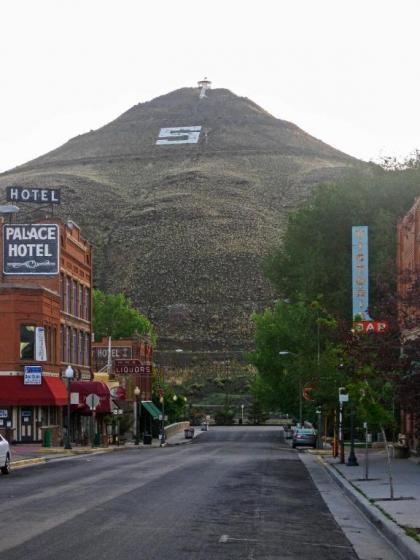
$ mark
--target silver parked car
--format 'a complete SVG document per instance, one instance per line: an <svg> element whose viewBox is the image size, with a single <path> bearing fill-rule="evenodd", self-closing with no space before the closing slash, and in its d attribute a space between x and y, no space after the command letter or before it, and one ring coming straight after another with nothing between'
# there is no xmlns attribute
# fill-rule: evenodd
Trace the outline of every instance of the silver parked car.
<svg viewBox="0 0 420 560"><path fill-rule="evenodd" d="M312 428L299 428L294 431L293 436L292 443L292 447L295 448L298 446L307 446L311 447L316 448L317 438L316 431Z"/></svg>
<svg viewBox="0 0 420 560"><path fill-rule="evenodd" d="M4 437L0 435L0 469L1 473L6 475L10 473L11 454L9 444Z"/></svg>

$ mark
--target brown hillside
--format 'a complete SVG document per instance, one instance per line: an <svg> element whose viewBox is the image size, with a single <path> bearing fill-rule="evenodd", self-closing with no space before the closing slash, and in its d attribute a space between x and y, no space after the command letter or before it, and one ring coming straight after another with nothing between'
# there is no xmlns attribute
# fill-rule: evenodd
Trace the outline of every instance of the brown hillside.
<svg viewBox="0 0 420 560"><path fill-rule="evenodd" d="M272 295L261 271L262 258L271 244L278 239L287 212L306 197L314 184L352 172L366 172L367 166L312 137L293 124L275 118L249 100L222 89L210 90L208 98L200 100L196 89L184 88L134 107L101 129L74 138L54 151L0 176L1 193L7 185L61 186L63 203L59 211L64 217L72 217L95 244L95 283L104 290L125 291L157 325L161 350L221 351L246 348L250 341L249 314L272 302ZM202 126L197 144L155 145L161 127Z"/></svg>

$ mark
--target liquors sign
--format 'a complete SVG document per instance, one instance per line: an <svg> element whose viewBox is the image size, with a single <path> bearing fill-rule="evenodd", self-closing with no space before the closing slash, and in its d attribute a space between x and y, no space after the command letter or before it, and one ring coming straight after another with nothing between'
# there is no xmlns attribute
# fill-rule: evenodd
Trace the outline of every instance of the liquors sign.
<svg viewBox="0 0 420 560"><path fill-rule="evenodd" d="M3 227L3 272L7 275L55 275L59 273L59 229L57 224L5 224Z"/></svg>

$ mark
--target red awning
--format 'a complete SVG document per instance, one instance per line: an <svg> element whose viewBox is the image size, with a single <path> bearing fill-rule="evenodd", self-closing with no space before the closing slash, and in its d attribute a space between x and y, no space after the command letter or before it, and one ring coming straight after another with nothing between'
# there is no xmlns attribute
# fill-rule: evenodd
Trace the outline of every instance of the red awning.
<svg viewBox="0 0 420 560"><path fill-rule="evenodd" d="M0 376L0 405L5 406L64 406L67 402L67 393L66 388L63 382L59 377L43 376L41 385L24 385L23 376Z"/></svg>
<svg viewBox="0 0 420 560"><path fill-rule="evenodd" d="M97 413L111 413L110 396L110 392L108 387L105 383L98 381L76 381L71 383L71 393L79 393L79 405L72 405L70 409L74 412L78 412L84 414L90 413L90 409L86 402L86 397L91 394L95 394L101 399L95 411Z"/></svg>

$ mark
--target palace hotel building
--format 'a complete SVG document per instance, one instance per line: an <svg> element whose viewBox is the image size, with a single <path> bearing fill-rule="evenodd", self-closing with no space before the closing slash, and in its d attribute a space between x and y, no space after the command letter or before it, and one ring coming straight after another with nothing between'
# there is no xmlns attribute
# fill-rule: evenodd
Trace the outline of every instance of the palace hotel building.
<svg viewBox="0 0 420 560"><path fill-rule="evenodd" d="M62 442L63 408L67 403L67 388L64 372L68 364L72 366L76 383L90 382L92 378L91 357L92 317L92 253L90 244L82 237L79 227L72 221L65 223L56 219L47 219L44 224L57 225L51 229L57 232L57 256L59 264L54 273L37 274L34 270L27 274L20 272L6 272L4 265L5 251L1 253L0 314L0 430L11 442L42 442L43 430L49 427L53 433L54 445ZM4 237L7 226L0 220L0 246L4 247ZM36 267L35 260L28 259L24 265L31 267ZM35 225L41 227L43 220Z"/></svg>

